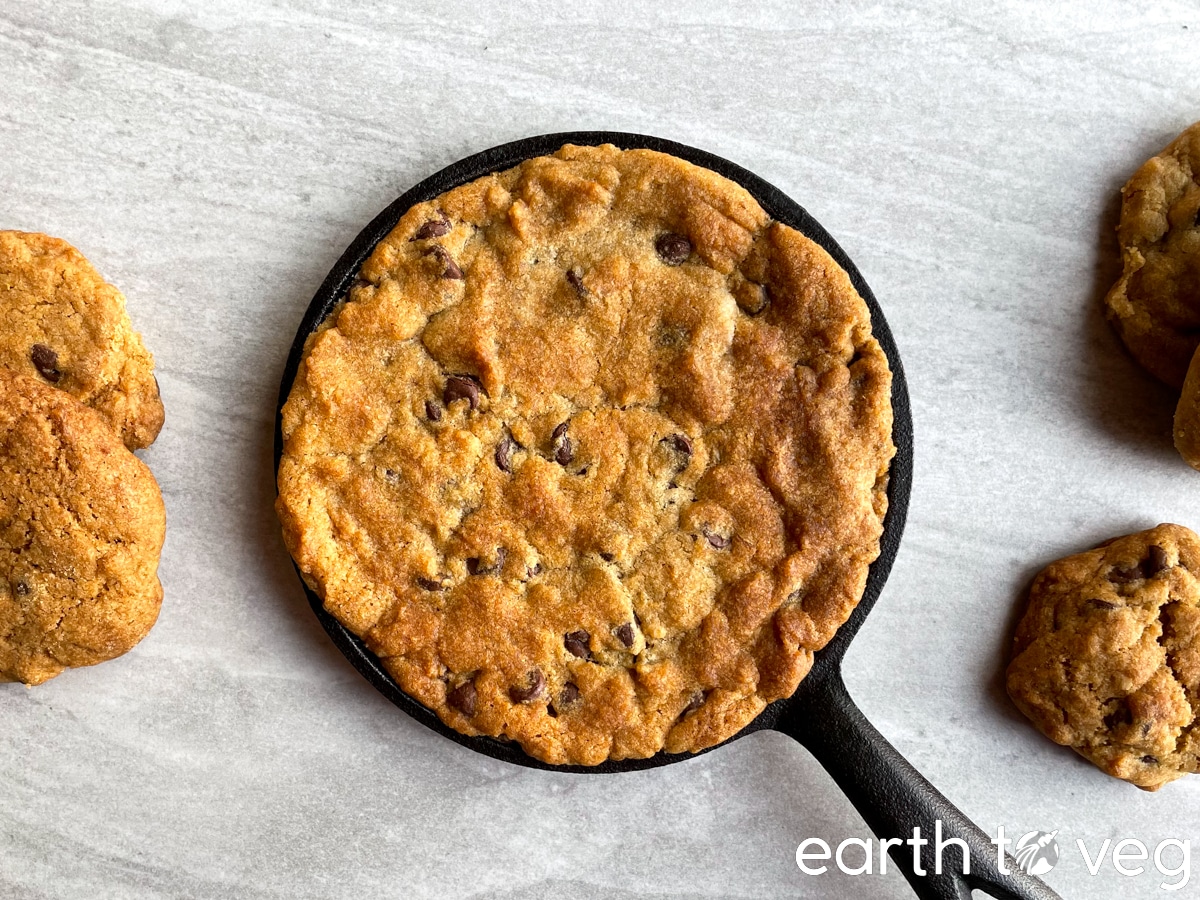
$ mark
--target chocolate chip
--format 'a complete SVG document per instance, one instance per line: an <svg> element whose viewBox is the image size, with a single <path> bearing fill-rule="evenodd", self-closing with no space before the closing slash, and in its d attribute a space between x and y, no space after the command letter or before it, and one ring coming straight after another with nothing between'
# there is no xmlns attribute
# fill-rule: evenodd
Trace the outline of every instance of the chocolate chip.
<svg viewBox="0 0 1200 900"><path fill-rule="evenodd" d="M446 698L447 705L470 717L475 714L477 702L477 691L473 679L460 685L447 693Z"/></svg>
<svg viewBox="0 0 1200 900"><path fill-rule="evenodd" d="M705 527L703 531L704 536L708 544L713 548L719 550L727 549L731 544L731 539L720 534L712 531Z"/></svg>
<svg viewBox="0 0 1200 900"><path fill-rule="evenodd" d="M602 560L609 563L613 562L615 558L614 554L607 552L602 551L598 554Z"/></svg>
<svg viewBox="0 0 1200 900"><path fill-rule="evenodd" d="M425 403L425 412L428 419L433 422L439 422L442 417L442 408L434 401L428 399Z"/></svg>
<svg viewBox="0 0 1200 900"><path fill-rule="evenodd" d="M552 717L557 717L560 709L567 709L577 704L580 700L581 694L577 686L571 682L567 682L560 693L557 704L552 703L547 706L547 713Z"/></svg>
<svg viewBox="0 0 1200 900"><path fill-rule="evenodd" d="M17 596L27 596L30 592L28 585L22 581L17 581L14 586L14 591Z"/></svg>
<svg viewBox="0 0 1200 900"><path fill-rule="evenodd" d="M581 695L578 687L573 682L567 682L564 686L560 694L559 703L561 707L568 707L573 705L579 701Z"/></svg>
<svg viewBox="0 0 1200 900"><path fill-rule="evenodd" d="M526 574L527 578L531 578L535 577L541 573L542 569L540 562L539 562L530 567L526 567Z"/></svg>
<svg viewBox="0 0 1200 900"><path fill-rule="evenodd" d="M441 277L445 279L460 280L465 278L463 271L443 247L435 245L428 250L425 255L437 258L441 263L443 267Z"/></svg>
<svg viewBox="0 0 1200 900"><path fill-rule="evenodd" d="M565 276L568 282L580 296L586 296L588 292L583 284L582 277L575 269L568 269Z"/></svg>
<svg viewBox="0 0 1200 900"><path fill-rule="evenodd" d="M671 266L677 266L685 262L692 252L692 245L686 236L675 233L666 233L658 237L655 243L656 251L664 263Z"/></svg>
<svg viewBox="0 0 1200 900"><path fill-rule="evenodd" d="M63 373L57 368L58 356L54 350L43 344L34 344L31 350L31 361L39 373L49 382L56 383L60 381Z"/></svg>
<svg viewBox="0 0 1200 900"><path fill-rule="evenodd" d="M564 466L570 463L574 457L574 444L566 433L570 423L564 422L557 426L552 433L552 444L555 461Z"/></svg>
<svg viewBox="0 0 1200 900"><path fill-rule="evenodd" d="M693 453L693 447L689 438L686 435L675 433L661 440L667 443L678 453L686 457L690 458Z"/></svg>
<svg viewBox="0 0 1200 900"><path fill-rule="evenodd" d="M514 451L518 446L511 436L507 435L498 444L495 451L495 461L498 468L507 473L512 473L512 455Z"/></svg>
<svg viewBox="0 0 1200 900"><path fill-rule="evenodd" d="M418 577L416 580L419 586L428 591L443 591L447 589L447 585L441 581L430 579L423 577Z"/></svg>
<svg viewBox="0 0 1200 900"><path fill-rule="evenodd" d="M635 637L633 625L630 623L626 623L619 626L615 631L616 636L627 648L633 645Z"/></svg>
<svg viewBox="0 0 1200 900"><path fill-rule="evenodd" d="M686 435L680 434L672 434L660 440L660 443L665 444L680 457L677 467L677 471L682 471L686 469L690 463L691 458L693 454L693 446L690 440Z"/></svg>
<svg viewBox="0 0 1200 900"><path fill-rule="evenodd" d="M1087 600L1087 605L1093 608L1105 610L1113 610L1118 608L1118 605L1114 603L1099 599L1094 598Z"/></svg>
<svg viewBox="0 0 1200 900"><path fill-rule="evenodd" d="M450 231L450 223L445 217L438 219L434 219L427 221L421 225L410 240L411 241L425 240L443 236Z"/></svg>
<svg viewBox="0 0 1200 900"><path fill-rule="evenodd" d="M536 668L528 673L526 687L511 686L509 690L509 696L514 703L525 704L540 698L544 695L546 685L545 678L541 670Z"/></svg>
<svg viewBox="0 0 1200 900"><path fill-rule="evenodd" d="M448 406L457 400L466 399L471 410L477 409L479 404L480 386L474 377L469 375L452 375L447 378L443 394L443 402Z"/></svg>
<svg viewBox="0 0 1200 900"><path fill-rule="evenodd" d="M507 555L507 551L504 547L497 548L495 561L491 566L487 565L478 557L471 557L466 560L466 566L469 574L473 576L483 576L497 574L502 570Z"/></svg>
<svg viewBox="0 0 1200 900"><path fill-rule="evenodd" d="M1119 566L1121 567L1114 567L1109 573L1109 580L1115 583L1126 583L1137 580L1143 577L1139 567Z"/></svg>
<svg viewBox="0 0 1200 900"><path fill-rule="evenodd" d="M1148 549L1148 554L1141 564L1142 575L1146 578L1151 578L1170 567L1167 553L1160 545L1151 545Z"/></svg>
<svg viewBox="0 0 1200 900"><path fill-rule="evenodd" d="M705 699L705 693L701 691L694 694L680 714L681 717L699 708L703 703Z"/></svg>
<svg viewBox="0 0 1200 900"><path fill-rule="evenodd" d="M564 635L564 646L574 656L585 659L590 659L590 654L589 644L590 634L585 630L581 629Z"/></svg>
<svg viewBox="0 0 1200 900"><path fill-rule="evenodd" d="M1145 755L1141 757L1141 762L1147 765L1159 765L1159 759L1152 755Z"/></svg>

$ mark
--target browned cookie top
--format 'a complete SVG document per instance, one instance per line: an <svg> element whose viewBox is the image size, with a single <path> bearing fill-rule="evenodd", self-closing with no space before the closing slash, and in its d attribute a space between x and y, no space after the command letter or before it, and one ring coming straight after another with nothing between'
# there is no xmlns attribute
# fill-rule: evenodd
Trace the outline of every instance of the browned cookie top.
<svg viewBox="0 0 1200 900"><path fill-rule="evenodd" d="M60 239L41 234L0 230L0 367L39 379L66 392L96 410L122 438L130 450L149 446L157 436L165 417L153 371L153 361L139 334L133 330L120 292L105 281L76 249Z"/></svg>
<svg viewBox="0 0 1200 900"><path fill-rule="evenodd" d="M1041 731L1060 744L1070 746L1105 772L1152 791L1188 772L1197 772L1200 744L1195 711L1200 701L1200 540L1188 528L1166 524L1113 540L1104 546L1054 562L1037 576L1030 591L1029 606L1017 630L1007 681L1010 697Z"/></svg>
<svg viewBox="0 0 1200 900"><path fill-rule="evenodd" d="M125 653L149 631L158 614L162 593L156 572L166 524L160 492L148 468L129 451L98 414L65 394L33 379L0 370L0 680L40 684L68 667L92 665Z"/></svg>
<svg viewBox="0 0 1200 900"><path fill-rule="evenodd" d="M746 191L714 173L656 152L570 146L413 207L368 259L346 301L309 340L284 413L278 508L289 549L328 609L378 653L403 689L463 733L510 737L537 759L576 764L701 749L733 735L771 701L789 695L862 595L868 565L878 554L891 443L890 371L870 328L868 309L842 270L814 242L770 219Z"/></svg>
<svg viewBox="0 0 1200 900"><path fill-rule="evenodd" d="M1122 189L1123 201L1118 235L1125 270L1106 298L1109 316L1135 359L1155 376L1174 387L1182 386L1190 360L1200 340L1200 122L1185 130L1157 156L1146 162Z"/></svg>

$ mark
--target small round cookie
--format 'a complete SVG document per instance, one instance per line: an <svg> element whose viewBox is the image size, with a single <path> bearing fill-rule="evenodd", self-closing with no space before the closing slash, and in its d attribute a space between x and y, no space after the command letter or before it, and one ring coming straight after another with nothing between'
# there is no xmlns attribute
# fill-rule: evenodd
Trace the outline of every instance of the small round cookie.
<svg viewBox="0 0 1200 900"><path fill-rule="evenodd" d="M1133 356L1145 369L1169 385L1182 386L1187 368L1200 340L1200 170L1200 122L1184 131L1158 155L1146 162L1122 189L1123 202L1118 235L1124 266L1123 274L1106 297L1108 316Z"/></svg>
<svg viewBox="0 0 1200 900"><path fill-rule="evenodd" d="M278 509L289 550L328 610L366 642L405 691L462 733L510 738L541 761L582 764L704 749L735 734L773 700L789 696L862 596L868 567L878 554L892 445L891 374L864 303L847 275L819 245L772 219L743 188L708 170L653 151L569 146L414 205L370 255L347 299L311 338L284 409Z"/></svg>
<svg viewBox="0 0 1200 900"><path fill-rule="evenodd" d="M163 593L156 572L165 532L165 515L160 491L147 466L126 449L102 417L65 394L31 378L0 370L0 680L40 684L70 667L92 665L124 654L147 634L157 617Z"/></svg>
<svg viewBox="0 0 1200 900"><path fill-rule="evenodd" d="M1200 349L1193 356L1183 386L1174 417L1174 443L1181 456L1192 468L1200 470Z"/></svg>
<svg viewBox="0 0 1200 900"><path fill-rule="evenodd" d="M1179 525L1163 524L1149 530L1117 538L1097 548L1053 562L1034 579L1027 609L1017 631L1007 677L1008 692L1015 703L1046 736L1077 751L1105 772L1150 791L1199 768L1200 740L1196 711L1200 706L1200 537Z"/></svg>
<svg viewBox="0 0 1200 900"><path fill-rule="evenodd" d="M162 428L164 413L153 371L153 361L139 334L132 329L122 294L100 276L83 256L65 241L42 234L0 230L0 301L4 310L0 325L0 368L34 377L63 391L96 410L131 450L148 447Z"/></svg>

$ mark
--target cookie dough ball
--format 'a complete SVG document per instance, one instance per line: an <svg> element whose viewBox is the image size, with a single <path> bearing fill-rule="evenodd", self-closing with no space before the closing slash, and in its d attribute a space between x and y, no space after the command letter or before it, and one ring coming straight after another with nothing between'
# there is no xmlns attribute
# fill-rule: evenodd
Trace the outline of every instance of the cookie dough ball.
<svg viewBox="0 0 1200 900"><path fill-rule="evenodd" d="M2 231L0 241L0 368L36 378L61 390L96 410L130 449L146 448L155 440L165 419L153 368L153 360L130 321L121 292L106 282L76 249L60 239L41 234Z"/></svg>
<svg viewBox="0 0 1200 900"><path fill-rule="evenodd" d="M102 417L64 393L31 378L0 371L0 680L39 684L72 667L92 665L124 654L147 634L157 617L163 593L156 572L165 532L165 513L159 489L148 468L126 449Z"/></svg>
<svg viewBox="0 0 1200 900"><path fill-rule="evenodd" d="M1102 546L1052 563L1032 583L1028 608L1018 628L1007 674L1008 692L1021 711L1050 739L1070 747L1107 773L1150 791L1197 769L1200 744L1195 712L1200 698L1200 538L1188 528L1167 524L1113 540Z"/></svg>
<svg viewBox="0 0 1200 900"><path fill-rule="evenodd" d="M1175 387L1181 386L1200 337L1200 205L1200 129L1200 122L1183 131L1162 153L1146 162L1122 189L1123 201L1118 235L1124 263L1123 273L1105 299L1109 318L1136 360L1157 378Z"/></svg>

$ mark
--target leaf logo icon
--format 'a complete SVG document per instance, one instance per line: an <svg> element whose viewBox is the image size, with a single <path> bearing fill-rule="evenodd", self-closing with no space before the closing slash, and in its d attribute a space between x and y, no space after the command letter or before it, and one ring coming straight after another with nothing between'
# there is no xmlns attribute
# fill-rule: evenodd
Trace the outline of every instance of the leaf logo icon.
<svg viewBox="0 0 1200 900"><path fill-rule="evenodd" d="M1032 831L1023 835L1014 845L1014 856L1019 867L1028 874L1038 876L1043 875L1051 871L1059 860L1060 851L1055 838L1059 831L1048 832Z"/></svg>

